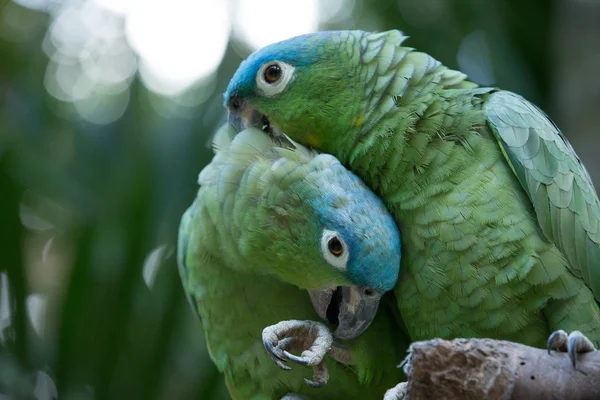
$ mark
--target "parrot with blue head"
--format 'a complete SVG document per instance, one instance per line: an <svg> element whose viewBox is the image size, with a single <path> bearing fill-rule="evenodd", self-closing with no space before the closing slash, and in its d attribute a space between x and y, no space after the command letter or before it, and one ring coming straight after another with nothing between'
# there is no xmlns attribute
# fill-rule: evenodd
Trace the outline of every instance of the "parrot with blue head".
<svg viewBox="0 0 600 400"><path fill-rule="evenodd" d="M402 268L394 292L405 327L412 340L464 337L485 337L510 340L534 346L568 351L574 367L577 353L593 351L600 342L600 202L587 170L557 126L536 106L516 94L496 88L479 87L459 71L449 69L429 55L404 45L406 37L400 32L329 31L305 35L273 44L254 52L239 66L224 95L231 123L240 129L254 126L276 137L286 136L302 144L333 155L358 176L381 198L395 218L403 238Z"/></svg>
<svg viewBox="0 0 600 400"><path fill-rule="evenodd" d="M400 235L393 218L379 198L372 193L357 176L348 171L333 156L317 153L287 139L274 141L261 130L250 128L238 134L232 126L226 124L214 137L215 158L200 172L198 196L182 218L179 235L178 258L180 276L192 308L200 318L211 358L224 376L233 399L297 398L303 394L313 399L382 397L386 389L402 376L395 366L409 343L399 343L393 329L395 316L377 312L381 298L395 286L400 266ZM302 365L290 371L289 361L313 368L313 378L302 381L307 372ZM296 340L300 331L308 341Z"/></svg>

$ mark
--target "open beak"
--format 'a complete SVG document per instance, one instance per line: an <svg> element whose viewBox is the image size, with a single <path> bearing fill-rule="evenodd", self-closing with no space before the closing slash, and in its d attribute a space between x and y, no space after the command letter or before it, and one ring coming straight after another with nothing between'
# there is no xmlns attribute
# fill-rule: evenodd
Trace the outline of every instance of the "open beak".
<svg viewBox="0 0 600 400"><path fill-rule="evenodd" d="M264 131L274 137L282 136L282 132L275 126L271 123L267 117L251 107L245 106L246 107L241 107L236 111L229 109L228 118L228 122L235 127L238 132L239 132L245 129L253 127Z"/></svg>
<svg viewBox="0 0 600 400"><path fill-rule="evenodd" d="M250 127L255 127L259 129L263 129L264 125L268 125L268 121L263 116L263 115L256 110L248 107L245 107L236 112L231 110L230 109L228 116L228 121L239 131L243 130Z"/></svg>
<svg viewBox="0 0 600 400"><path fill-rule="evenodd" d="M376 292L363 287L355 286L348 287L342 286L335 288L329 288L319 291L309 291L313 305L319 316L333 324L337 324L338 326L334 333L334 337L344 340L352 339L358 336L366 330L373 320L376 314L381 297L381 295Z"/></svg>

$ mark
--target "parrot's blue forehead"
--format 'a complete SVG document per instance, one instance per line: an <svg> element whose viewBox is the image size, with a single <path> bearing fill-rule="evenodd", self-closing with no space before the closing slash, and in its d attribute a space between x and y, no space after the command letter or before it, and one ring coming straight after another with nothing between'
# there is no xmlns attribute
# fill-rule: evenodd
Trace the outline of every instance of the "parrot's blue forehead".
<svg viewBox="0 0 600 400"><path fill-rule="evenodd" d="M256 75L261 66L265 63L271 61L281 61L297 67L302 67L315 63L325 52L324 43L337 37L340 33L333 31L308 34L296 37L280 42L269 45L252 53L245 61L243 61L231 80L224 95L225 105L232 96L247 96L253 94L256 84Z"/></svg>
<svg viewBox="0 0 600 400"><path fill-rule="evenodd" d="M383 203L374 193L367 189L356 175L348 173L343 179L347 178L353 183L347 185L341 184L342 188L350 200L342 207L332 207L340 195L336 191L325 193L313 204L326 228L337 231L341 235L348 246L350 255L347 267L350 278L355 284L373 289L383 294L393 288L397 280L400 266L401 250L401 242L400 233L392 216L386 209Z"/></svg>
<svg viewBox="0 0 600 400"><path fill-rule="evenodd" d="M341 229L340 232L346 240L350 251L350 257L347 268L352 281L361 286L370 288L382 294L392 289L395 285L399 274L401 247L400 234L392 217L388 218L382 215L383 218L375 217L369 225L368 235L358 235L354 234L348 229Z"/></svg>

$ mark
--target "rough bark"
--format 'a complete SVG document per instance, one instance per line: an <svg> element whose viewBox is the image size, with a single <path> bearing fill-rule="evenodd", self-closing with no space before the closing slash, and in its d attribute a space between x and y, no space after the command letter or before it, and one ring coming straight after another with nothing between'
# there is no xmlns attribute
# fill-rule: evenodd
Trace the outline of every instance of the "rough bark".
<svg viewBox="0 0 600 400"><path fill-rule="evenodd" d="M489 339L458 339L450 341L435 339L433 340L413 343L405 368L408 378L406 398L411 400L428 399L553 399L600 399L600 351L578 355L575 371L567 354L554 352L550 355L544 350L505 341L497 341Z"/></svg>

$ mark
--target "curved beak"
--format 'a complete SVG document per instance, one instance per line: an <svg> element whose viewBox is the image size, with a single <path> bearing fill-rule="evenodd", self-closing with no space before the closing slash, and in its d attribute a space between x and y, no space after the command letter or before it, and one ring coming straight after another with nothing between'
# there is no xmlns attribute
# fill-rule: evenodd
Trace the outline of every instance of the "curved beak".
<svg viewBox="0 0 600 400"><path fill-rule="evenodd" d="M235 127L238 132L251 127L259 129L267 133L271 136L281 138L285 136L277 126L273 125L267 117L251 107L247 106L240 106L240 108L236 110L229 109L228 118L228 122Z"/></svg>
<svg viewBox="0 0 600 400"><path fill-rule="evenodd" d="M324 319L338 326L334 333L334 337L344 340L355 338L365 331L374 319L381 299L381 295L371 290L357 286L346 287L328 288L321 291L310 291L309 293L314 307L318 314Z"/></svg>
<svg viewBox="0 0 600 400"><path fill-rule="evenodd" d="M252 108L248 107L243 107L237 111L229 110L228 117L228 122L235 127L238 132L243 130L247 128L254 127L262 129L265 124L265 121L263 121L263 115L256 110Z"/></svg>

